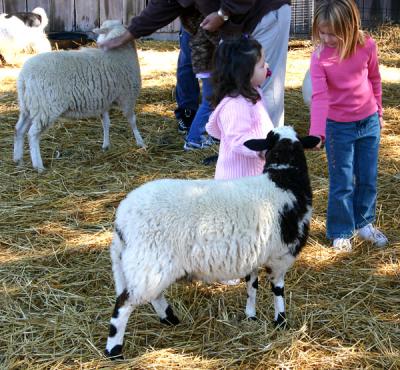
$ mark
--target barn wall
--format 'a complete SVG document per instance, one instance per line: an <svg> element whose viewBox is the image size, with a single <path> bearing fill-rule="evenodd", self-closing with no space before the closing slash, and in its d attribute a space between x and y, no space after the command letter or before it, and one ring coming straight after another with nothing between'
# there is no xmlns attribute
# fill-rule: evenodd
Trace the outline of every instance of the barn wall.
<svg viewBox="0 0 400 370"><path fill-rule="evenodd" d="M139 14L146 6L148 0L0 0L0 12L30 11L37 6L43 7L48 14L49 22L48 32L59 31L88 31L100 25L104 19L120 19L126 26L132 17ZM400 0L356 0L359 7L364 27L372 27L383 22L393 21L400 22ZM292 13L291 36L308 36L310 32L315 0L292 0ZM179 19L155 33L160 38L176 38L176 34L180 27Z"/></svg>
<svg viewBox="0 0 400 370"><path fill-rule="evenodd" d="M44 8L49 18L48 32L63 31L89 31L98 26L106 19L118 19L127 25L132 17L139 14L146 6L148 0L0 0L0 13L5 12L9 13L23 11L30 11L39 6ZM179 30L180 24L179 19L169 25L156 32L156 34L175 33Z"/></svg>

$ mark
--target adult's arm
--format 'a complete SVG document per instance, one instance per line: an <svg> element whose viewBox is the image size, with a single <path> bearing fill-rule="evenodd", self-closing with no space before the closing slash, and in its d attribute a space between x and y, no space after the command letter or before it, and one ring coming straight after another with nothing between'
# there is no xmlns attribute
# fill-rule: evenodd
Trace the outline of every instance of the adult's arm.
<svg viewBox="0 0 400 370"><path fill-rule="evenodd" d="M162 27L166 26L180 16L184 8L175 0L150 0L146 8L137 16L132 18L127 30L132 34L135 39L139 38L143 36L147 36L162 28Z"/></svg>
<svg viewBox="0 0 400 370"><path fill-rule="evenodd" d="M135 39L152 34L159 29L167 25L177 18L180 15L184 8L175 0L150 0L146 8L137 16L132 18L126 32L119 37L99 43L98 44L99 47L105 50L116 48L121 46Z"/></svg>
<svg viewBox="0 0 400 370"><path fill-rule="evenodd" d="M221 0L220 8L224 14L228 15L232 22L232 18L244 15L251 9L255 2L255 0ZM210 32L214 32L224 25L223 19L215 11L207 15L201 24L202 28Z"/></svg>
<svg viewBox="0 0 400 370"><path fill-rule="evenodd" d="M222 0L221 3L221 8L226 14L231 15L243 15L247 13L254 5L256 1L254 0ZM269 0L264 0L267 1Z"/></svg>

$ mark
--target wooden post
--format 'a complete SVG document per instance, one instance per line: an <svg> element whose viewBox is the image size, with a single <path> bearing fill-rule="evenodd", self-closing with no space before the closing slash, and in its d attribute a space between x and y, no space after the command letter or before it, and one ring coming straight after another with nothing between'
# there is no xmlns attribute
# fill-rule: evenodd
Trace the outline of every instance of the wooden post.
<svg viewBox="0 0 400 370"><path fill-rule="evenodd" d="M86 0L84 1L75 1L76 26L76 30L81 31L91 31L95 28L99 26L100 22L100 15L99 0Z"/></svg>
<svg viewBox="0 0 400 370"><path fill-rule="evenodd" d="M35 8L37 7L41 7L45 10L48 17L49 17L50 7L50 0L27 0L27 11L31 11Z"/></svg>
<svg viewBox="0 0 400 370"><path fill-rule="evenodd" d="M63 1L55 0L51 0L50 7L50 11L48 15L49 19L50 27L50 31L73 31L75 26L74 7L74 0L61 0Z"/></svg>
<svg viewBox="0 0 400 370"><path fill-rule="evenodd" d="M100 0L100 24L105 20L120 20L122 23L124 19L123 12L123 0Z"/></svg>
<svg viewBox="0 0 400 370"><path fill-rule="evenodd" d="M4 6L4 12L6 13L19 12L23 12L27 11L27 7L26 0L3 0Z"/></svg>

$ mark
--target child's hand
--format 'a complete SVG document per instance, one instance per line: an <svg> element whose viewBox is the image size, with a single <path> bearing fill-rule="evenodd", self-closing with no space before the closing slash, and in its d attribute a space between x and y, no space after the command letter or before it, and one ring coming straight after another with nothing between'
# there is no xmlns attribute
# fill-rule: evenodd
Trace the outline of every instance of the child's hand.
<svg viewBox="0 0 400 370"><path fill-rule="evenodd" d="M384 121L382 116L379 117L380 128L383 129L384 125Z"/></svg>

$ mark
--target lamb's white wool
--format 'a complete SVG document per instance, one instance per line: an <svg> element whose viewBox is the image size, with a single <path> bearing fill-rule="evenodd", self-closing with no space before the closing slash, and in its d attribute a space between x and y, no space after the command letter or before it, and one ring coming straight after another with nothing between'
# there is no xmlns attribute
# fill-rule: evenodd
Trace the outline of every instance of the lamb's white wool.
<svg viewBox="0 0 400 370"><path fill-rule="evenodd" d="M0 14L0 53L4 61L9 64L18 64L27 59L27 54L37 54L51 51L51 46L44 31L48 23L48 19L45 11L42 7L37 7L30 13L22 13ZM38 19L41 20L31 27L28 22L24 23L25 22L20 18L29 17L29 15L39 15Z"/></svg>
<svg viewBox="0 0 400 370"><path fill-rule="evenodd" d="M292 141L293 142L299 141L299 139L296 134L296 133L291 126L282 126L279 131L279 139L288 139Z"/></svg>
<svg viewBox="0 0 400 370"><path fill-rule="evenodd" d="M28 131L32 166L40 171L44 169L40 153L39 141L42 132L53 124L58 117L78 118L102 116L103 126L103 149L107 149L109 145L109 111L114 102L118 105L129 122L138 145L143 147L144 143L137 128L134 109L141 85L140 69L136 49L133 43L107 52L97 48L82 48L78 50L60 51L55 51L38 55L28 60L24 65L17 81L20 115L16 127L14 146L14 162L22 163L24 135ZM93 30L109 40L125 32L125 27L118 21L105 21L101 28Z"/></svg>
<svg viewBox="0 0 400 370"><path fill-rule="evenodd" d="M302 94L304 103L310 108L311 104L312 92L312 86L311 82L310 73L309 69L308 69L303 80L302 89Z"/></svg>
<svg viewBox="0 0 400 370"><path fill-rule="evenodd" d="M246 315L254 319L258 268L264 266L271 281L275 304L275 323L282 324L285 320L283 291L285 274L306 242L311 214L311 192L305 156L302 145L291 127L284 126L273 130L265 140L250 140L244 144L252 150L261 151L267 148L266 163L263 175L232 180L158 180L147 183L132 191L121 203L117 210L114 235L111 247L112 265L116 291L118 298L110 325L110 332L105 353L112 357L120 356L123 336L128 318L134 307L147 302L151 302L162 322L172 324L179 322L163 295L163 291L180 278L188 277L209 282L246 277L248 297L246 305Z"/></svg>

